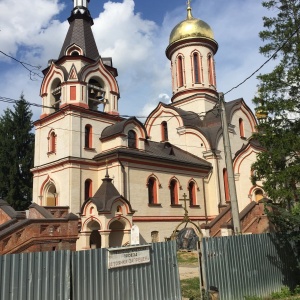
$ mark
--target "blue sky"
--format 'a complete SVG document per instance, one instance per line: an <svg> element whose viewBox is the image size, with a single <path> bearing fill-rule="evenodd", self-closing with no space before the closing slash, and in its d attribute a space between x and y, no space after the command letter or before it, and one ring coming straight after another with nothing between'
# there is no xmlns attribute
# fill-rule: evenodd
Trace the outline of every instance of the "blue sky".
<svg viewBox="0 0 300 300"><path fill-rule="evenodd" d="M119 111L121 115L130 115L145 116L156 106L159 101L169 102L171 95L171 86L170 63L164 54L168 43L169 34L175 25L186 18L186 0L121 0L117 1L91 0L89 8L94 20L93 30L100 54L104 57L112 57L114 66L118 69L119 75L117 79L120 87L121 97L119 101ZM263 25L262 16L269 14L259 0L192 0L193 16L202 19L212 27L216 40L219 44L219 49L215 57L218 90L225 92L239 83L261 65L266 59L258 53L258 49L261 44L258 34ZM39 65L45 68L49 59L57 58L68 28L67 19L73 6L73 0L14 0L0 0L0 50L33 65ZM0 54L0 96L18 99L22 91L29 102L40 103L39 90L41 79L31 80L27 71L15 62ZM225 101L243 97L247 104L253 107L251 101L255 93L257 82L254 76L251 80L227 95ZM41 109L33 107L34 119L38 119ZM261 72L265 73L270 69L271 65L267 65ZM0 108L4 109L7 104L0 102Z"/></svg>

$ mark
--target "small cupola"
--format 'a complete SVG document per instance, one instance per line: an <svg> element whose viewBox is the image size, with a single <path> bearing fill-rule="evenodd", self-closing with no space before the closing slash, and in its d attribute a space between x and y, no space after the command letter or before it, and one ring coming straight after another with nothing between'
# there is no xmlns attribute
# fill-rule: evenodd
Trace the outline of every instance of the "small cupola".
<svg viewBox="0 0 300 300"><path fill-rule="evenodd" d="M169 41L169 45L170 45L176 42L187 38L200 37L208 39L214 41L214 34L210 26L205 22L199 19L193 17L192 13L192 9L190 5L190 1L188 1L187 13L187 17L186 19L175 26L170 35Z"/></svg>
<svg viewBox="0 0 300 300"><path fill-rule="evenodd" d="M213 31L207 23L194 17L191 9L190 0L187 3L187 15L186 19L176 25L170 33L169 44L166 50L166 55L171 62L172 84L173 96L171 102L179 106L181 101L186 101L182 109L195 111L196 108L203 111L211 108L209 103L215 102L217 97L216 84L216 78L214 60L214 56L218 49L218 44L215 40ZM186 100L193 98L195 94L202 94L205 99L204 103L195 107L190 107Z"/></svg>

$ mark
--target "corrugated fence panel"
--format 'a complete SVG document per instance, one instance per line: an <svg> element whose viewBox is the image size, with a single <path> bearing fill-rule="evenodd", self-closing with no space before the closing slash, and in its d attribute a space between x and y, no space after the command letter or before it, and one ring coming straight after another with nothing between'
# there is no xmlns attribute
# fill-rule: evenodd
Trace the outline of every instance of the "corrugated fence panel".
<svg viewBox="0 0 300 300"><path fill-rule="evenodd" d="M163 243L155 243L151 245L150 252L151 261L150 263L111 269L108 269L107 262L107 249L98 249L85 251L81 251L73 253L72 264L73 292L73 300L88 300L92 299L115 300L172 300L181 299L181 293L178 268L176 254L176 246L175 242L165 242Z"/></svg>
<svg viewBox="0 0 300 300"><path fill-rule="evenodd" d="M70 300L70 267L71 255L70 251L57 251L55 252L50 252L28 253L8 255L0 256L0 300Z"/></svg>
<svg viewBox="0 0 300 300"><path fill-rule="evenodd" d="M212 286L219 288L220 300L243 300L247 296L266 296L275 291L279 291L282 286L286 285L290 287L294 286L299 275L299 269L297 269L299 258L296 257L290 244L283 242L278 235L272 234L258 234L254 235L244 235L203 239L202 248L202 255L206 287L208 290Z"/></svg>

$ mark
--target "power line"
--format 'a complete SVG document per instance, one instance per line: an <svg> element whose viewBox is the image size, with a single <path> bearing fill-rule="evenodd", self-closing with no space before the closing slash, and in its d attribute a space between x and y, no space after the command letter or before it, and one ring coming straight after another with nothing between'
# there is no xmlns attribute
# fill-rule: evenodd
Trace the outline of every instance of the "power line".
<svg viewBox="0 0 300 300"><path fill-rule="evenodd" d="M229 93L233 90L236 89L242 85L252 77L267 64L270 60L274 58L277 54L292 38L299 30L300 26L299 26L283 44L274 52L272 56L271 56L258 68L250 75L237 85L233 87L225 93L223 94L225 95ZM39 66L34 66L28 63L24 62L21 61L11 56L0 50L0 53L16 61L21 64L24 68L30 72L30 79L33 80L31 76L32 74L35 75L40 76L38 77L43 78L41 75L29 69L27 66L37 69L41 69L40 68ZM10 98L0 96L0 101L3 102L12 103L16 103L21 100L17 100ZM47 106L26 101L27 104L33 106L37 107L55 109L55 108L51 106ZM135 116L136 118L145 119L149 119L149 116ZM134 116L126 115L120 115L120 117L125 118L130 118ZM178 115L180 114L172 116L174 117L181 116L179 117L191 116L190 114L184 115ZM202 112L197 114L198 116L208 113L206 112ZM166 118L162 116L158 116L156 117L150 117L153 118ZM218 105L216 104L212 110L209 111L212 111Z"/></svg>
<svg viewBox="0 0 300 300"><path fill-rule="evenodd" d="M267 64L271 59L275 58L277 54L292 38L299 30L300 29L300 25L291 35L278 49L274 52L272 56L268 59L257 69L250 75L246 78L240 83L225 93L223 94L225 95L229 93L233 90L237 88L243 84L253 76Z"/></svg>
<svg viewBox="0 0 300 300"><path fill-rule="evenodd" d="M192 113L194 114L193 117L190 113L184 114L175 114L168 119L169 120L174 117L190 117L189 120L191 120L196 119L196 118L206 114L206 112L201 112L199 113ZM119 115L119 117L124 118L129 118L133 117L142 119L145 118L151 119L166 118L165 116L148 117L142 116L135 116L123 115ZM22 100L18 100L6 97L0 96L0 102L15 104L17 103ZM31 102L25 100L25 101L28 105L37 107L41 108L45 108L56 109L55 107L51 106L47 106L42 104L38 104ZM212 112L214 114L213 110L216 106L216 104L212 110L209 111ZM59 111L61 111L61 109L56 110ZM100 111L95 111L98 112L102 112Z"/></svg>
<svg viewBox="0 0 300 300"><path fill-rule="evenodd" d="M31 77L35 75L43 79L43 76L42 76L31 69L29 67L33 68L35 70L40 70L41 67L39 66L34 66L28 63L21 61L14 57L9 55L6 53L0 50L0 54L1 53L6 56L22 65L25 69L29 71L31 80L36 80Z"/></svg>

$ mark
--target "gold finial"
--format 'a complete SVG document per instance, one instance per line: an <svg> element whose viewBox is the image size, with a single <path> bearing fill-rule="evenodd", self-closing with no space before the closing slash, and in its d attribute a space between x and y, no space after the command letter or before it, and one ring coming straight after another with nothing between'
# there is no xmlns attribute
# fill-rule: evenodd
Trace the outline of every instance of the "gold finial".
<svg viewBox="0 0 300 300"><path fill-rule="evenodd" d="M191 0L188 0L187 3L187 19L193 19L192 12L191 4Z"/></svg>

